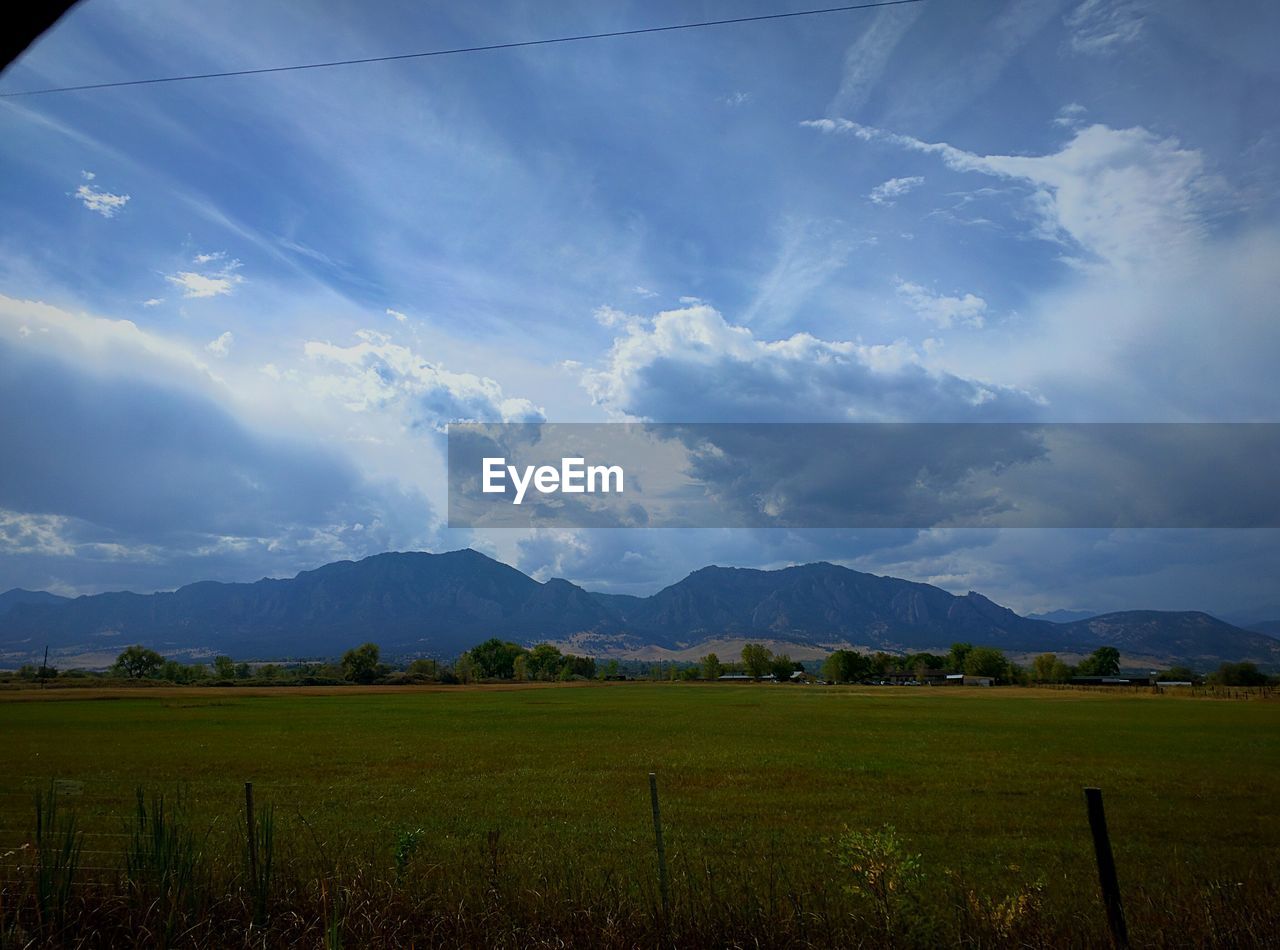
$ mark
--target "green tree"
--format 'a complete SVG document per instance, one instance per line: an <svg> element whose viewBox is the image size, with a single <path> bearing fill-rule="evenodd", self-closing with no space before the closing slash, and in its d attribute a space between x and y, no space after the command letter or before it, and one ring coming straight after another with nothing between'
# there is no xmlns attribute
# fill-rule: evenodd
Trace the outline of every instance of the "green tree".
<svg viewBox="0 0 1280 950"><path fill-rule="evenodd" d="M440 664L435 658L419 658L412 661L407 668L407 672L413 675L434 681L440 678Z"/></svg>
<svg viewBox="0 0 1280 950"><path fill-rule="evenodd" d="M781 654L773 658L770 665L770 670L778 681L783 682L789 681L793 672L799 668L803 669L802 665L797 664L786 654Z"/></svg>
<svg viewBox="0 0 1280 950"><path fill-rule="evenodd" d="M1120 653L1115 647L1105 646L1097 649L1079 664L1078 671L1080 675L1091 676L1111 676L1117 674L1120 669Z"/></svg>
<svg viewBox="0 0 1280 950"><path fill-rule="evenodd" d="M1053 675L1055 665L1059 662L1056 654L1047 653L1036 656L1032 664L1032 677L1034 682L1041 683L1055 682Z"/></svg>
<svg viewBox="0 0 1280 950"><path fill-rule="evenodd" d="M220 680L227 680L235 678L235 663L231 657L221 655L215 657L213 665L213 673L214 677Z"/></svg>
<svg viewBox="0 0 1280 950"><path fill-rule="evenodd" d="M463 684L468 684L474 681L477 676L477 672L476 665L469 651L459 657L454 667L453 674L457 681Z"/></svg>
<svg viewBox="0 0 1280 950"><path fill-rule="evenodd" d="M467 651L473 664L475 677L481 679L514 679L514 665L516 657L526 652L519 644L492 638ZM536 676L536 671L531 664L530 674Z"/></svg>
<svg viewBox="0 0 1280 950"><path fill-rule="evenodd" d="M1238 663L1223 663L1218 670L1208 677L1208 682L1218 685L1237 687L1247 687L1268 685L1268 677L1260 671L1256 664L1252 662L1240 662Z"/></svg>
<svg viewBox="0 0 1280 950"><path fill-rule="evenodd" d="M1009 673L1009 664L1003 652L997 649L989 647L974 647L967 651L965 657L964 673L968 675L996 678L1006 678Z"/></svg>
<svg viewBox="0 0 1280 950"><path fill-rule="evenodd" d="M919 680L923 681L927 673L944 669L948 661L946 657L925 652L906 656L902 665L902 669L914 672Z"/></svg>
<svg viewBox="0 0 1280 950"><path fill-rule="evenodd" d="M748 643L742 649L741 656L747 674L757 680L761 679L770 672L772 657L771 651L761 645Z"/></svg>
<svg viewBox="0 0 1280 950"><path fill-rule="evenodd" d="M341 663L344 678L357 683L372 683L380 674L379 666L380 654L380 649L376 643L367 642L344 653Z"/></svg>
<svg viewBox="0 0 1280 950"><path fill-rule="evenodd" d="M717 679L722 673L723 668L717 656L714 652L708 654L701 659L701 664L702 678L709 681Z"/></svg>
<svg viewBox="0 0 1280 950"><path fill-rule="evenodd" d="M896 658L892 655L881 651L877 651L869 657L868 665L869 671L873 676L883 676L893 667Z"/></svg>
<svg viewBox="0 0 1280 950"><path fill-rule="evenodd" d="M550 644L542 643L534 646L527 656L530 678L547 681L558 678L565 664L565 658L559 649Z"/></svg>
<svg viewBox="0 0 1280 950"><path fill-rule="evenodd" d="M948 657L948 664L951 669L956 672L964 672L967 656L973 649L973 644L965 642L958 642L951 645Z"/></svg>
<svg viewBox="0 0 1280 950"><path fill-rule="evenodd" d="M141 679L155 676L163 667L165 660L159 653L139 645L132 645L120 653L112 669L113 673L135 679Z"/></svg>
<svg viewBox="0 0 1280 950"><path fill-rule="evenodd" d="M833 652L823 664L823 678L830 681L843 683L856 682L866 678L871 672L871 664L869 658L857 651L840 649Z"/></svg>
<svg viewBox="0 0 1280 950"><path fill-rule="evenodd" d="M1191 668L1184 665L1174 665L1163 671L1157 677L1158 681L1168 682L1173 681L1180 681L1199 682L1201 678L1200 674Z"/></svg>

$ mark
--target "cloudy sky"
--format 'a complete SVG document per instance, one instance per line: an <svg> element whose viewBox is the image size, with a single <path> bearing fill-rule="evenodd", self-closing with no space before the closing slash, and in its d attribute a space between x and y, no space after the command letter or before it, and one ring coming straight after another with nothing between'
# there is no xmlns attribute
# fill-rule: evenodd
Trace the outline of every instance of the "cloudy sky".
<svg viewBox="0 0 1280 950"><path fill-rule="evenodd" d="M930 0L897 7L605 40L319 70L0 99L0 588L164 590L199 579L254 580L386 550L480 548L542 578L559 575L594 588L648 593L707 563L768 567L818 559L984 593L1018 609L1160 607L1248 613L1280 602L1277 531L448 530L442 428L451 421L1279 421L1280 177L1280 9L1261 0L1208 5L1194 0ZM0 92L463 47L803 9L795 0L708 0L696 3L191 3L85 0L0 77Z"/></svg>

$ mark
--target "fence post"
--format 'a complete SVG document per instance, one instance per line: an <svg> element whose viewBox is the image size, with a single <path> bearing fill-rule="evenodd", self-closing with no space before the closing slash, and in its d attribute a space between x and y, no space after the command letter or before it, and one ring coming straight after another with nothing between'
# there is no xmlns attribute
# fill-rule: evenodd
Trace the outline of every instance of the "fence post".
<svg viewBox="0 0 1280 950"><path fill-rule="evenodd" d="M649 780L652 812L656 841L659 870L659 880L664 922L669 921L669 891L664 843L660 812L656 773L650 771Z"/></svg>
<svg viewBox="0 0 1280 950"><path fill-rule="evenodd" d="M1109 925L1114 945L1122 950L1129 946L1127 929L1118 882L1115 863L1106 822L1101 789L1087 786L1084 791L1098 869L1100 887L1102 891Z"/></svg>
<svg viewBox="0 0 1280 950"><path fill-rule="evenodd" d="M245 804L248 839L250 875L255 894L258 886L258 861L254 804L253 786L252 782L245 782Z"/></svg>

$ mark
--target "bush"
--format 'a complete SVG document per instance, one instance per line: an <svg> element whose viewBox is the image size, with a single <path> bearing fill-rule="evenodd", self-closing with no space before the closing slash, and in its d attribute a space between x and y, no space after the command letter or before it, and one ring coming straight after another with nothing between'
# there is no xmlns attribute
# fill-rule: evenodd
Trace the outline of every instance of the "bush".
<svg viewBox="0 0 1280 950"><path fill-rule="evenodd" d="M920 855L909 852L893 826L887 824L877 831L855 831L846 828L836 842L836 857L850 879L846 887L849 892L866 900L872 907L886 934L894 933L903 913L915 899L917 889L923 878Z"/></svg>

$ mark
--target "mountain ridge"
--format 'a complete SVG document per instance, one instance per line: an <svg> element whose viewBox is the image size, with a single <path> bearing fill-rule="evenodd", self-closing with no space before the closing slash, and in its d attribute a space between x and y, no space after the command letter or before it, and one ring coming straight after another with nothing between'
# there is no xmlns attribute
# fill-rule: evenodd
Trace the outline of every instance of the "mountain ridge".
<svg viewBox="0 0 1280 950"><path fill-rule="evenodd" d="M1024 617L973 590L958 596L926 583L861 572L823 561L772 570L709 565L646 597L592 592L559 577L541 583L509 565L468 548L450 552L386 552L355 561L335 561L285 579L267 578L245 583L199 581L168 592L147 594L119 591L73 598L19 596L0 616L0 656L33 655L47 643L63 656L110 652L137 641L163 652L221 652L258 659L335 656L356 643L373 639L390 655L453 655L492 635L527 643L540 640L573 641L603 655L685 651L714 640L760 639L817 649L844 644L893 651L945 651L951 642L966 641L998 647L1014 654L1054 652L1072 656L1109 644L1141 662L1174 661L1213 666L1225 660L1251 660L1269 668L1280 668L1280 639L1233 626L1202 612L1120 611L1062 624Z"/></svg>

